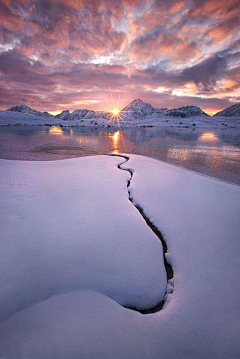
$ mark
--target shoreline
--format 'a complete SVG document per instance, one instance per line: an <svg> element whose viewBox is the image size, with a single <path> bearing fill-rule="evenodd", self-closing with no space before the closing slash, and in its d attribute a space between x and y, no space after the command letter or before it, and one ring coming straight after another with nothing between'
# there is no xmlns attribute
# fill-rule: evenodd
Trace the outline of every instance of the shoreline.
<svg viewBox="0 0 240 359"><path fill-rule="evenodd" d="M224 129L196 128L192 129L184 128L171 128L167 127L157 128L142 128L126 129L121 131L117 128L104 129L84 127L80 128L68 128L53 126L9 126L0 128L0 157L4 159L35 161L50 161L71 158L117 153L129 153L143 155L214 178L230 183L240 185L240 162L240 129Z"/></svg>

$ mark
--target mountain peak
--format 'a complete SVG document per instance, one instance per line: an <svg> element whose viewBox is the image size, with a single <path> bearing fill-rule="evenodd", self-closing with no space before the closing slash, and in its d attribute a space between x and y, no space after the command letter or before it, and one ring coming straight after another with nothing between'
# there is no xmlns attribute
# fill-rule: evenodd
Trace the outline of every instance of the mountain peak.
<svg viewBox="0 0 240 359"><path fill-rule="evenodd" d="M145 102L140 99L136 99L134 100L129 104L145 104Z"/></svg>
<svg viewBox="0 0 240 359"><path fill-rule="evenodd" d="M21 112L23 112L36 111L34 110L29 107L25 105L21 104L22 105L19 105L12 107L6 111Z"/></svg>
<svg viewBox="0 0 240 359"><path fill-rule="evenodd" d="M148 103L146 103L140 99L135 99L128 105L122 110L124 111L126 111L143 112L145 111L150 112L148 111L153 112L154 110L154 108Z"/></svg>

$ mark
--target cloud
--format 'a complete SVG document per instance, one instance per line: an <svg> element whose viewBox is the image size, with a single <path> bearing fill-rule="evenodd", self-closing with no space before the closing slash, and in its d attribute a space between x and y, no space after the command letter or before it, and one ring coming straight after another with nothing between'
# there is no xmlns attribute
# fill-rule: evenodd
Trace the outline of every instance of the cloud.
<svg viewBox="0 0 240 359"><path fill-rule="evenodd" d="M209 91L216 82L222 75L226 69L227 63L225 58L218 55L214 55L199 63L191 67L187 68L182 71L181 76L184 81L194 81L196 85L202 85L205 91Z"/></svg>
<svg viewBox="0 0 240 359"><path fill-rule="evenodd" d="M194 2L193 0L193 5L188 12L189 16L196 18L208 20L210 18L216 17L220 15L222 17L223 17L239 8L239 1L237 0L227 0L229 1L221 0L195 0Z"/></svg>
<svg viewBox="0 0 240 359"><path fill-rule="evenodd" d="M209 36L214 39L217 43L221 43L227 39L231 39L234 30L236 32L240 32L240 20L239 22L240 16L240 11L237 12L239 13L236 13L231 17L227 19L224 19L220 21L215 23L208 33Z"/></svg>
<svg viewBox="0 0 240 359"><path fill-rule="evenodd" d="M115 7L109 5L101 6L101 2L86 1L77 3L80 7L77 12L74 7L69 6L68 2L43 0L25 2L21 2L14 0L8 7L4 5L6 23L3 30L5 38L10 30L13 38L21 38L21 43L26 47L31 47L40 52L46 49L50 51L66 49L71 46L79 50L84 49L84 51L97 52L116 51L120 50L125 38L125 34L114 29L111 22L111 17L114 12ZM17 23L21 24L18 33L14 33L12 23ZM94 7L94 3L99 5ZM13 40L10 37L9 41Z"/></svg>
<svg viewBox="0 0 240 359"><path fill-rule="evenodd" d="M1 19L0 46L0 74L2 101L2 108L23 102L43 110L58 110L59 106L73 106L80 101L91 101L91 97L100 101L92 104L92 108L100 108L105 102L106 93L109 86L117 96L122 93L127 102L137 97L160 103L164 107L176 101L203 103L205 98L207 104L212 103L218 104L239 98L239 24L240 8L238 0L211 0L207 1L195 0L166 1L162 0L13 0L2 0L0 4ZM221 97L221 102L216 100Z"/></svg>
<svg viewBox="0 0 240 359"><path fill-rule="evenodd" d="M0 70L3 74L8 75L25 75L29 73L29 67L30 63L20 54L14 51L9 51L0 54Z"/></svg>
<svg viewBox="0 0 240 359"><path fill-rule="evenodd" d="M213 54L206 59L193 66L189 67L185 69L181 72L181 77L183 81L192 81L200 88L202 93L206 92L206 93L212 90L216 91L216 82L229 76L231 76L231 71L230 69L233 64L240 60L240 39L234 42L226 49L217 53Z"/></svg>
<svg viewBox="0 0 240 359"><path fill-rule="evenodd" d="M195 57L199 56L201 52L198 45L196 41L192 39L189 41L184 37L180 37L178 33L176 33L169 31L164 31L163 27L159 27L153 32L139 37L131 43L130 47L128 51L128 55L133 58L140 62L145 61L150 61L160 57L166 58L175 63L184 62Z"/></svg>

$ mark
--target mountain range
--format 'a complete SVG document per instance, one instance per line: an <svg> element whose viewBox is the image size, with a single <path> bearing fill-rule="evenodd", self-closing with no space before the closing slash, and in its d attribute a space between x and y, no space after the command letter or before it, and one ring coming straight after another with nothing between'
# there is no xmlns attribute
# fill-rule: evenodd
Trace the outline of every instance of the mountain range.
<svg viewBox="0 0 240 359"><path fill-rule="evenodd" d="M139 116L141 117L145 117L149 115L153 116L154 114L158 117L160 115L183 118L188 117L203 116L210 117L207 113L203 112L199 107L194 106L190 106L182 107L174 109L160 108L155 108L153 107L149 104L144 102L140 99L137 99L133 101L127 106L122 110L123 114L127 113L129 117L134 117L139 118Z"/></svg>
<svg viewBox="0 0 240 359"><path fill-rule="evenodd" d="M164 108L155 108L150 104L145 102L140 99L135 99L131 103L121 110L123 116L131 118L139 119L147 117L157 117L166 116L179 118L196 117L204 117L206 118L211 117L200 108L196 106L188 106L177 108L172 109ZM71 113L69 110L62 111L62 112L54 116L47 112L43 112L37 111L25 105L21 105L15 106L6 111L11 111L24 113L38 116L51 117L63 120L78 120L94 118L106 118L112 115L108 112L100 111L95 111L86 109L76 110ZM240 116L240 102L224 110L219 112L214 115L215 116L229 117Z"/></svg>

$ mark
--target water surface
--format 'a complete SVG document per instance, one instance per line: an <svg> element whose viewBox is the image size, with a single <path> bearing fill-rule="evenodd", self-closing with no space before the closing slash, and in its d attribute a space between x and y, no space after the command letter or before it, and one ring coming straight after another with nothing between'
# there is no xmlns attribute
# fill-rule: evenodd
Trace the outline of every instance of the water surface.
<svg viewBox="0 0 240 359"><path fill-rule="evenodd" d="M133 130L111 130L107 129L103 130L92 128L73 128L38 126L15 126L13 127L0 127L0 157L7 159L30 160L52 160L91 155L118 153L135 153L155 158L161 160L220 179L234 183L240 184L240 129L227 129L223 130L205 129L171 128L140 128Z"/></svg>

